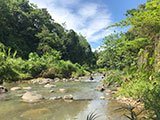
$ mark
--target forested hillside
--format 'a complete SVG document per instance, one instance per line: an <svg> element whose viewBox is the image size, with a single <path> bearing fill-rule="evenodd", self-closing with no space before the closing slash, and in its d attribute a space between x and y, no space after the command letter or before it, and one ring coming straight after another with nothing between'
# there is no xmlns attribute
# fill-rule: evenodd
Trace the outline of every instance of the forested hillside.
<svg viewBox="0 0 160 120"><path fill-rule="evenodd" d="M91 48L87 41L86 40L82 35L78 34L73 30L67 30L61 25L55 22L54 21L54 20L45 8L39 9L36 5L32 4L27 0L1 0L0 3L0 15L1 13L0 20L0 42L4 44L7 48L12 48L12 51L17 51L17 55L25 59L27 59L30 52L35 52L39 54L40 56L47 52L49 52L52 50L56 50L61 52L62 54L62 59L69 60L71 60L73 63L88 64L88 65L92 63L90 58L93 58L93 53L91 52Z"/></svg>
<svg viewBox="0 0 160 120"><path fill-rule="evenodd" d="M87 41L85 37L80 34L78 34L73 30L68 30L63 26L53 21L54 20L45 8L40 9L35 5L31 3L27 0L0 0L0 26L1 24L0 31L0 57L1 61L0 71L1 81L6 80L12 81L13 80L29 78L38 76L38 75L46 77L51 77L53 78L57 76L62 77L71 77L72 73L79 71L80 75L84 74L83 70L81 71L81 65L84 65L88 70L88 67L93 67L96 62L96 59L94 55L91 50L91 48ZM47 69L50 75L43 75L47 73ZM77 63L75 65L71 63Z"/></svg>
<svg viewBox="0 0 160 120"><path fill-rule="evenodd" d="M96 64L100 67L104 67L108 70L112 70L104 82L109 86L115 84L121 88L116 95L125 97L130 97L137 100L137 99L142 102L147 110L149 110L149 114L151 118L146 118L147 120L151 119L160 120L160 103L159 105L160 97L160 0L152 0L144 4L139 5L137 9L128 10L126 14L126 20L121 21L107 28L114 27L129 27L130 29L126 32L113 34L104 38L104 44L105 50L99 53L99 58ZM136 118L136 115L133 116ZM136 119L131 118L134 120Z"/></svg>

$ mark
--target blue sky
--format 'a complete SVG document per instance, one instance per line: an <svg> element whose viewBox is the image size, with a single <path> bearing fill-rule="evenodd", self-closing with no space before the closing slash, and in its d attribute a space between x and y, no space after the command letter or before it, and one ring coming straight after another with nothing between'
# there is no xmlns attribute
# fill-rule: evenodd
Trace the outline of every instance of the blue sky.
<svg viewBox="0 0 160 120"><path fill-rule="evenodd" d="M148 0L30 0L31 3L35 3L40 8L47 8L49 12L52 16L55 21L61 24L65 22L66 24L66 28L68 29L72 29L86 37L87 40L90 44L93 50L97 49L102 43L102 39L106 36L112 33L113 33L113 29L106 30L106 27L119 21L125 19L124 15L128 9L136 8L138 4L144 3Z"/></svg>

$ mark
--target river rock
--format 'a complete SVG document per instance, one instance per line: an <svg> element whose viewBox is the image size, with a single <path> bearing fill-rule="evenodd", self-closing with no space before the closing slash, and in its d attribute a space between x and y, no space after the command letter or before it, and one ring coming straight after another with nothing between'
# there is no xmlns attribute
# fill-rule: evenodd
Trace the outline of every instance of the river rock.
<svg viewBox="0 0 160 120"><path fill-rule="evenodd" d="M54 80L55 82L59 82L61 80L59 78L55 78Z"/></svg>
<svg viewBox="0 0 160 120"><path fill-rule="evenodd" d="M51 93L56 92L53 90L48 91Z"/></svg>
<svg viewBox="0 0 160 120"><path fill-rule="evenodd" d="M64 78L61 80L64 82L68 82L68 79Z"/></svg>
<svg viewBox="0 0 160 120"><path fill-rule="evenodd" d="M103 87L99 86L95 89L98 91L103 92L105 90L103 86L101 86Z"/></svg>
<svg viewBox="0 0 160 120"><path fill-rule="evenodd" d="M69 80L69 81L73 81L73 80L72 76Z"/></svg>
<svg viewBox="0 0 160 120"><path fill-rule="evenodd" d="M100 99L103 100L106 98L103 96L101 96Z"/></svg>
<svg viewBox="0 0 160 120"><path fill-rule="evenodd" d="M9 90L14 91L21 90L21 88L19 87L13 87Z"/></svg>
<svg viewBox="0 0 160 120"><path fill-rule="evenodd" d="M51 82L52 80L53 82L53 79L45 78L39 78L35 79L32 79L31 82L33 84L47 84Z"/></svg>
<svg viewBox="0 0 160 120"><path fill-rule="evenodd" d="M80 82L80 80L76 79L75 78L75 82Z"/></svg>
<svg viewBox="0 0 160 120"><path fill-rule="evenodd" d="M9 92L8 91L4 86L0 86L0 94L3 93Z"/></svg>
<svg viewBox="0 0 160 120"><path fill-rule="evenodd" d="M47 88L51 88L56 87L56 85L48 84L47 84L43 87Z"/></svg>
<svg viewBox="0 0 160 120"><path fill-rule="evenodd" d="M38 84L42 85L51 83L48 81L42 81L38 83Z"/></svg>
<svg viewBox="0 0 160 120"><path fill-rule="evenodd" d="M64 93L68 92L67 91L66 89L59 89L59 92Z"/></svg>
<svg viewBox="0 0 160 120"><path fill-rule="evenodd" d="M50 100L61 100L63 98L59 96L57 97L51 97Z"/></svg>
<svg viewBox="0 0 160 120"><path fill-rule="evenodd" d="M117 92L116 91L112 91L111 94L116 94Z"/></svg>
<svg viewBox="0 0 160 120"><path fill-rule="evenodd" d="M66 95L62 98L65 100L73 100L73 98L72 94L68 94L70 95Z"/></svg>
<svg viewBox="0 0 160 120"><path fill-rule="evenodd" d="M32 87L23 87L24 90L28 90L32 89Z"/></svg>
<svg viewBox="0 0 160 120"><path fill-rule="evenodd" d="M107 92L105 93L109 93L113 92L109 89L105 91Z"/></svg>
<svg viewBox="0 0 160 120"><path fill-rule="evenodd" d="M71 100L63 100L68 103L72 103L73 102L72 98Z"/></svg>
<svg viewBox="0 0 160 120"><path fill-rule="evenodd" d="M33 93L31 92L25 92L27 93L23 94L22 99L27 102L36 102L41 100L45 98L41 96L43 95Z"/></svg>

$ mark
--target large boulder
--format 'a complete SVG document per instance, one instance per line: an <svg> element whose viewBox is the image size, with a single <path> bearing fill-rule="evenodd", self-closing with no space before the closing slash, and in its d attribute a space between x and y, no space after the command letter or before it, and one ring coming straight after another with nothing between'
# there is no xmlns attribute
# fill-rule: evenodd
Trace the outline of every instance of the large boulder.
<svg viewBox="0 0 160 120"><path fill-rule="evenodd" d="M42 96L42 95L30 92L25 92L27 93L23 94L22 99L27 102L36 102L41 100L45 98Z"/></svg>
<svg viewBox="0 0 160 120"><path fill-rule="evenodd" d="M56 87L56 85L48 84L47 84L43 87L48 88L52 88Z"/></svg>
<svg viewBox="0 0 160 120"><path fill-rule="evenodd" d="M3 93L9 92L8 91L4 86L0 86L0 94Z"/></svg>
<svg viewBox="0 0 160 120"><path fill-rule="evenodd" d="M19 87L13 87L9 90L14 91L21 90L21 88Z"/></svg>

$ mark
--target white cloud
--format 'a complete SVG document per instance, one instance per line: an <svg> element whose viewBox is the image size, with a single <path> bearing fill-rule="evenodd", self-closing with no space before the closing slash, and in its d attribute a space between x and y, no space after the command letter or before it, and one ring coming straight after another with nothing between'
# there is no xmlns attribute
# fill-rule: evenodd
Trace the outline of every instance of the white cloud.
<svg viewBox="0 0 160 120"><path fill-rule="evenodd" d="M106 49L104 47L100 46L96 48L97 49L92 48L92 52L98 51L99 52L104 51Z"/></svg>
<svg viewBox="0 0 160 120"><path fill-rule="evenodd" d="M83 0L31 0L29 1L36 4L41 8L47 8L49 12L52 16L55 21L61 24L65 22L67 26L67 29L72 29L79 33L80 33L85 36L89 42L97 42L101 39L103 39L105 35L104 36L105 31L104 30L108 25L112 24L111 16L110 12L108 12L107 6L102 5L95 2L86 2ZM108 31L108 33L111 33L111 31Z"/></svg>
<svg viewBox="0 0 160 120"><path fill-rule="evenodd" d="M95 16L98 11L98 5L94 3L90 3L82 5L78 12L79 14L85 18Z"/></svg>

